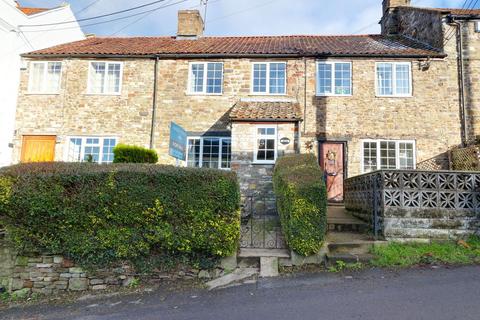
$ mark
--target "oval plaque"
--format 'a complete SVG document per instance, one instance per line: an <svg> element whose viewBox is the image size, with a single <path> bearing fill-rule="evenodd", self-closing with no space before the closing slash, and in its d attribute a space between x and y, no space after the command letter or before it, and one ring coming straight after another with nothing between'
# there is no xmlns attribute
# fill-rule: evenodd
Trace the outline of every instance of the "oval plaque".
<svg viewBox="0 0 480 320"><path fill-rule="evenodd" d="M283 145L287 145L290 144L290 139L286 137L280 139L280 143Z"/></svg>

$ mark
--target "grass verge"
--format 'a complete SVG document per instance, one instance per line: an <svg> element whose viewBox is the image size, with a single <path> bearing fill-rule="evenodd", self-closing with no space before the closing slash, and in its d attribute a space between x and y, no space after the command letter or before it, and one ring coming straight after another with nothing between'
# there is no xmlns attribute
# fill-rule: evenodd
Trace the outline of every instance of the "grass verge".
<svg viewBox="0 0 480 320"><path fill-rule="evenodd" d="M480 263L480 237L476 236L472 236L467 241L449 242L438 242L426 244L414 243L391 243L385 246L379 246L374 248L372 252L376 257L370 264L379 267L407 267L422 264L475 264Z"/></svg>

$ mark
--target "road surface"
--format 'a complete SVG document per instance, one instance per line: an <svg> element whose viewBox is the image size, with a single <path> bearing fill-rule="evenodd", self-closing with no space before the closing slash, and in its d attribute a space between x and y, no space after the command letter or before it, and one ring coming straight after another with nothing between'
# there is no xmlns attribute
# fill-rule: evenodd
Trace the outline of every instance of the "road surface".
<svg viewBox="0 0 480 320"><path fill-rule="evenodd" d="M181 319L210 320L214 319L229 320L293 320L297 319L306 320L331 320L355 319L378 320L387 319L430 320L480 320L480 266L452 268L441 267L436 269L431 268L390 271L374 269L352 274L339 274L323 273L294 275L271 279L260 280L256 283L246 284L211 292L199 289L179 292L160 290L142 294L94 299L63 306L32 306L0 311L0 319L31 320L57 319L90 320L166 320Z"/></svg>

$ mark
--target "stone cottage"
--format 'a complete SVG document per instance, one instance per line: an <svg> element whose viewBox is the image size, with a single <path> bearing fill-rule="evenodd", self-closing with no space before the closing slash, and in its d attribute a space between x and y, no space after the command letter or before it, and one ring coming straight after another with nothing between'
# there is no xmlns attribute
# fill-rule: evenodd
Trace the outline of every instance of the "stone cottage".
<svg viewBox="0 0 480 320"><path fill-rule="evenodd" d="M43 161L82 161L89 157L102 164L113 161L113 147L120 142L154 148L159 153L160 163L176 164L168 152L171 121L182 126L188 133L186 158L180 165L237 170L245 195L256 191L268 199L271 192L271 173L276 159L286 153L313 152L319 155L320 163L327 173L329 200L343 200L343 179L377 169L445 168L445 152L451 147L465 143L479 135L479 91L477 82L479 30L480 10L441 9L412 7L409 0L384 0L383 4L382 33L377 35L203 37L203 20L198 11L179 11L178 34L170 37L91 38L25 54L28 67L22 70L14 138L14 162ZM39 65L58 66L45 73L37 73ZM41 86L45 82L57 82L57 86ZM56 87L56 91L41 91L46 87Z"/></svg>

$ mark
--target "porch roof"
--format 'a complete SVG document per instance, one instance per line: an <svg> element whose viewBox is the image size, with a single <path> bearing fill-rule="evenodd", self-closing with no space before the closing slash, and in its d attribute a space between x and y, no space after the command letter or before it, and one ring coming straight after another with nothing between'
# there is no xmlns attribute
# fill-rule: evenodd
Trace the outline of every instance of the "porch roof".
<svg viewBox="0 0 480 320"><path fill-rule="evenodd" d="M302 120L302 113L300 105L298 102L279 101L275 102L259 101L238 101L231 110L229 115L231 121L284 121L293 122Z"/></svg>

